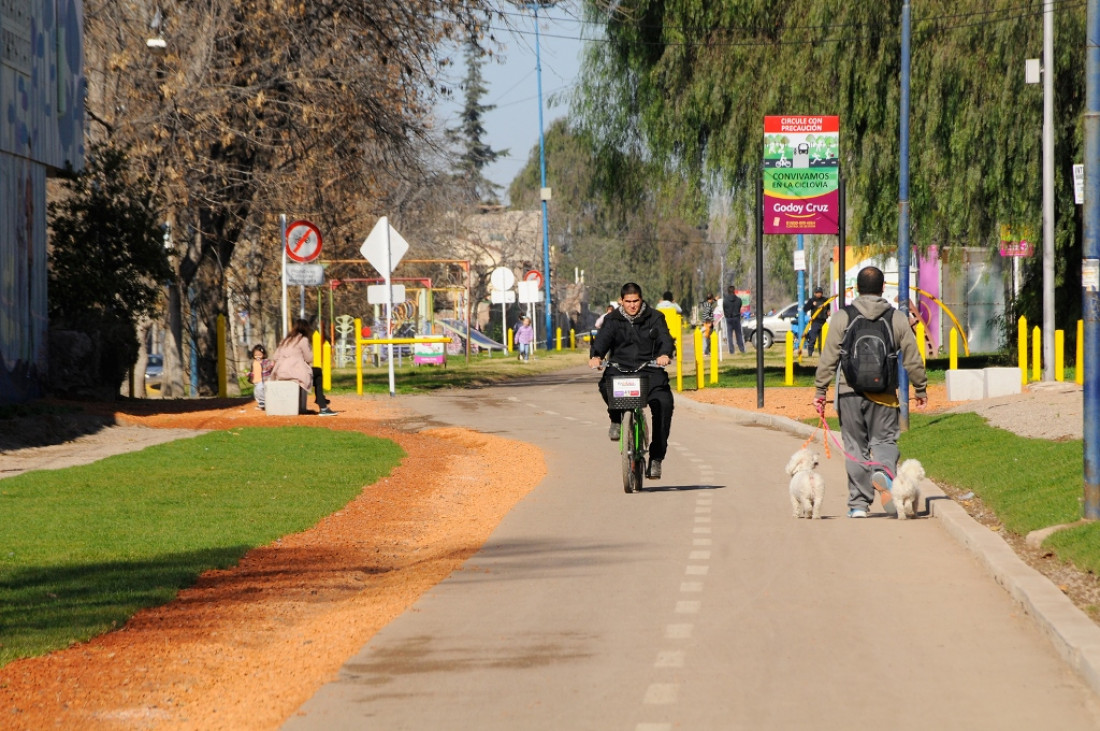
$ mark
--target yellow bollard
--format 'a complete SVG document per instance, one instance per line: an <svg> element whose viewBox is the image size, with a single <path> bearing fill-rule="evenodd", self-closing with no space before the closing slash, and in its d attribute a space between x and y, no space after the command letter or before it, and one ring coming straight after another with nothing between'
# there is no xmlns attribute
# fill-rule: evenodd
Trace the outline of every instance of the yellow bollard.
<svg viewBox="0 0 1100 731"><path fill-rule="evenodd" d="M793 374L794 356L794 339L793 332L788 330L785 335L785 373L784 384L788 386L794 386Z"/></svg>
<svg viewBox="0 0 1100 731"><path fill-rule="evenodd" d="M354 318L354 325L356 372L356 389L357 395L363 395L363 390L362 355L363 355L362 336L362 322L361 318Z"/></svg>
<svg viewBox="0 0 1100 731"><path fill-rule="evenodd" d="M571 328L569 333L570 349L575 351L576 347L576 337L575 330Z"/></svg>
<svg viewBox="0 0 1100 731"><path fill-rule="evenodd" d="M1028 340L1027 331L1027 320L1025 316L1021 316L1018 320L1018 340L1017 344L1018 354L1018 366L1021 372L1022 384L1026 386L1028 382L1027 365L1027 344Z"/></svg>
<svg viewBox="0 0 1100 731"><path fill-rule="evenodd" d="M710 381L712 385L718 383L718 367L720 346L718 332L712 331L710 337Z"/></svg>
<svg viewBox="0 0 1100 731"><path fill-rule="evenodd" d="M1075 382L1079 385L1084 385L1084 340L1083 321L1078 319L1077 324L1076 359L1075 362Z"/></svg>
<svg viewBox="0 0 1100 731"><path fill-rule="evenodd" d="M1059 382L1064 381L1064 330L1056 329L1055 334L1055 380Z"/></svg>
<svg viewBox="0 0 1100 731"><path fill-rule="evenodd" d="M949 368L952 370L958 370L958 333L956 328L952 327L949 332Z"/></svg>
<svg viewBox="0 0 1100 731"><path fill-rule="evenodd" d="M918 321L915 330L915 336L918 343L918 347L920 348L920 354L922 359L922 363L926 364L927 350L925 346L926 341L925 338L925 327L923 321Z"/></svg>
<svg viewBox="0 0 1100 731"><path fill-rule="evenodd" d="M226 320L222 313L217 316L216 328L217 344L217 365L218 393L220 398L227 398L227 383Z"/></svg>
<svg viewBox="0 0 1100 731"><path fill-rule="evenodd" d="M1033 327L1032 346L1032 364L1033 380L1037 381L1041 381L1041 361L1042 335L1040 326Z"/></svg>
<svg viewBox="0 0 1100 731"><path fill-rule="evenodd" d="M332 348L330 342L324 341L322 347L322 384L323 388L326 392L332 389Z"/></svg>
<svg viewBox="0 0 1100 731"><path fill-rule="evenodd" d="M701 329L695 328L693 331L693 341L695 358L696 376L696 386L697 390L703 390L705 386L705 378L703 353L703 342Z"/></svg>
<svg viewBox="0 0 1100 731"><path fill-rule="evenodd" d="M507 331L506 348L506 352L510 354L511 352L515 351L516 348L514 340L514 331L510 328L508 328Z"/></svg>
<svg viewBox="0 0 1100 731"><path fill-rule="evenodd" d="M562 331L560 327L556 327L556 351L559 352L562 350Z"/></svg>
<svg viewBox="0 0 1100 731"><path fill-rule="evenodd" d="M322 339L320 331L314 331L311 338L312 356L312 367L321 367L321 360L322 356L321 347Z"/></svg>

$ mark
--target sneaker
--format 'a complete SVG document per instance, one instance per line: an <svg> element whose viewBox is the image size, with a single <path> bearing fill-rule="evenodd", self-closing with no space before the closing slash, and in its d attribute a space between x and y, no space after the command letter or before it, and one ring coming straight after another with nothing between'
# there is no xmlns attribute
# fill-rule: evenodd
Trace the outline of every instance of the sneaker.
<svg viewBox="0 0 1100 731"><path fill-rule="evenodd" d="M658 459L650 459L647 474L647 478L654 480L660 479L662 475L662 462Z"/></svg>
<svg viewBox="0 0 1100 731"><path fill-rule="evenodd" d="M872 476L871 481L873 486L880 494L880 499L886 514L897 515L897 509L892 499L891 493L892 489L892 480L889 475L882 471L875 471Z"/></svg>
<svg viewBox="0 0 1100 731"><path fill-rule="evenodd" d="M334 411L329 408L330 407L325 406L320 409L319 414L321 416L332 416L338 413Z"/></svg>
<svg viewBox="0 0 1100 731"><path fill-rule="evenodd" d="M865 510L857 508L853 508L848 511L847 517L852 518L867 518L867 513Z"/></svg>
<svg viewBox="0 0 1100 731"><path fill-rule="evenodd" d="M608 436L611 441L619 441L621 434L621 423L611 423L608 433Z"/></svg>

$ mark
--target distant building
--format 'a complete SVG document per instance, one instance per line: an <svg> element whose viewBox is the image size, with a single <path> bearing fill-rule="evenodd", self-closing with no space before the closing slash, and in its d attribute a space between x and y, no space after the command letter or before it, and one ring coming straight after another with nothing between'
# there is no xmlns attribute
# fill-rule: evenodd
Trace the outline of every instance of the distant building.
<svg viewBox="0 0 1100 731"><path fill-rule="evenodd" d="M83 12L81 0L0 0L0 235L0 403L20 402L39 395L48 369L47 260L47 178L67 168L82 170L84 155L84 127Z"/></svg>

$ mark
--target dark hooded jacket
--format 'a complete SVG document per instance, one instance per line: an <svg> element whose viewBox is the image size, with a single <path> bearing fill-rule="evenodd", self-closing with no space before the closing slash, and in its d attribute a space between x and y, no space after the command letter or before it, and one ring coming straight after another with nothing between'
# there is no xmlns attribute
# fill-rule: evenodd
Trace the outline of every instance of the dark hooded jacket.
<svg viewBox="0 0 1100 731"><path fill-rule="evenodd" d="M609 360L627 369L635 369L661 355L675 357L675 344L663 314L643 302L641 310L632 320L625 315L621 306L607 315L592 344L591 355L601 357L609 356Z"/></svg>

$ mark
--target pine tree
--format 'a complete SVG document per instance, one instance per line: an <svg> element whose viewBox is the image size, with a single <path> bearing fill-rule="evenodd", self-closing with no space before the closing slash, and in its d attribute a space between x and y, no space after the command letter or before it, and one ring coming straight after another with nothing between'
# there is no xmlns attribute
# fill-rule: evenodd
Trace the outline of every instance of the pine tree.
<svg viewBox="0 0 1100 731"><path fill-rule="evenodd" d="M484 61L485 52L478 44L476 38L471 38L466 45L467 74L462 86L465 93L465 103L460 116L460 126L446 130L447 140L461 149L454 168L455 176L465 190L471 203L486 202L495 203L501 186L487 179L482 172L485 167L499 158L508 154L508 150L495 151L483 139L486 131L483 125L483 117L496 106L482 104L481 100L487 91L481 71Z"/></svg>

